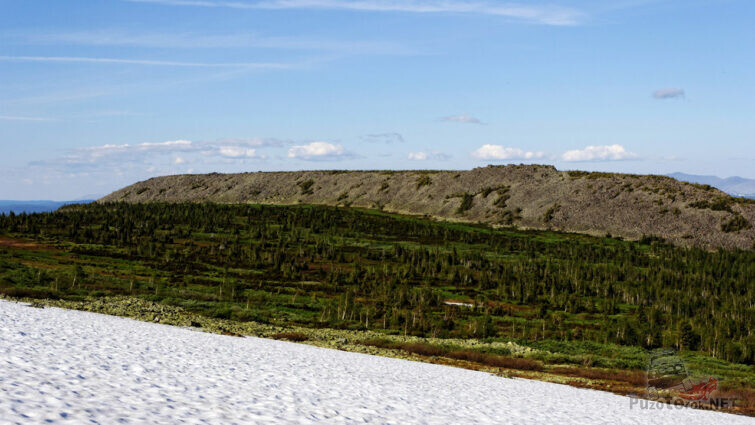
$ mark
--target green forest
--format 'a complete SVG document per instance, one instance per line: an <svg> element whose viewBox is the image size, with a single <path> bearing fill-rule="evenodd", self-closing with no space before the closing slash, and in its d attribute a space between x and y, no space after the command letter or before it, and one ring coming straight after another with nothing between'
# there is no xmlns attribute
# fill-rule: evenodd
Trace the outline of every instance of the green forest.
<svg viewBox="0 0 755 425"><path fill-rule="evenodd" d="M531 342L543 341L558 342L584 341L650 348L663 347L695 351L730 362L752 364L755 360L755 252L678 248L651 236L637 242L564 233L502 229L391 215L375 211L331 207L194 204L120 204L75 205L54 213L0 216L0 232L5 236L43 242L45 249L0 248L0 292L6 295L74 299L86 296L131 295L182 307L211 317L267 323L290 323L312 327L379 330L388 334L464 338L503 338Z"/></svg>

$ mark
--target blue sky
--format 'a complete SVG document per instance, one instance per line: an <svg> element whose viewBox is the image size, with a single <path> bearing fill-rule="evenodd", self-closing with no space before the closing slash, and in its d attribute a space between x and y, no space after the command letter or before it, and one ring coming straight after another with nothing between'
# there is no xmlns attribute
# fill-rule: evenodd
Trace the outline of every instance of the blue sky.
<svg viewBox="0 0 755 425"><path fill-rule="evenodd" d="M70 199L106 193L139 180L164 174L314 169L467 169L488 164L547 163L562 168L662 174L676 171L755 178L755 3L749 0L649 0L520 2L436 0L168 0L50 1L0 0L0 199Z"/></svg>

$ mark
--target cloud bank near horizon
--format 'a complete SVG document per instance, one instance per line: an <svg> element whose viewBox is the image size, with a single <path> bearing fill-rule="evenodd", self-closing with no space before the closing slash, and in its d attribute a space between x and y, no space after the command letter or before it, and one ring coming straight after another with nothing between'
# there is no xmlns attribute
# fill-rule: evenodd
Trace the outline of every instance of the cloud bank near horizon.
<svg viewBox="0 0 755 425"><path fill-rule="evenodd" d="M547 158L545 152L534 152L512 147L506 147L501 145L485 144L471 153L471 157L482 160L530 160Z"/></svg>
<svg viewBox="0 0 755 425"><path fill-rule="evenodd" d="M581 162L604 161L620 161L625 160L638 159L637 155L626 150L624 146L617 144L612 145L596 146L588 146L583 149L570 150L562 154L561 159L567 162Z"/></svg>
<svg viewBox="0 0 755 425"><path fill-rule="evenodd" d="M346 158L353 156L345 150L342 145L321 141L317 141L302 145L298 145L291 147L288 151L288 157L292 159L300 159L312 161L333 161Z"/></svg>

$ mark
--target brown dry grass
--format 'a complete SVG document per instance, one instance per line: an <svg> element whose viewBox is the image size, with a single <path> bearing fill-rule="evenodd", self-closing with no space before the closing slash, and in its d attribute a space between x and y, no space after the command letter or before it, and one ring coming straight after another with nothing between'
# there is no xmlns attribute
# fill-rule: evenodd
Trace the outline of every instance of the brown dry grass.
<svg viewBox="0 0 755 425"><path fill-rule="evenodd" d="M494 367L521 370L531 370L538 371L543 369L542 363L531 359L511 357L492 354L483 353L471 350L450 351L446 356L454 359L470 361Z"/></svg>
<svg viewBox="0 0 755 425"><path fill-rule="evenodd" d="M38 249L42 248L49 249L49 247L32 242L15 239L4 237L0 237L0 247L6 247L20 249Z"/></svg>
<svg viewBox="0 0 755 425"><path fill-rule="evenodd" d="M646 372L642 370L615 370L591 368L557 367L548 370L548 372L560 375L574 377L578 377L590 379L625 382L635 386L646 386Z"/></svg>
<svg viewBox="0 0 755 425"><path fill-rule="evenodd" d="M715 394L716 397L736 400L737 410L743 413L751 416L755 416L755 389L745 388L727 389L725 386Z"/></svg>
<svg viewBox="0 0 755 425"><path fill-rule="evenodd" d="M400 343L379 339L372 339L361 342L365 345L383 348L401 350L411 353L423 356L436 357L443 357L451 359L471 362L492 367L533 371L539 371L543 369L542 363L531 359L521 358L485 353L473 350L453 350L446 347L425 343Z"/></svg>
<svg viewBox="0 0 755 425"><path fill-rule="evenodd" d="M298 332L282 332L271 335L271 338L279 340L285 340L295 342L301 342L306 341L310 338L306 334Z"/></svg>

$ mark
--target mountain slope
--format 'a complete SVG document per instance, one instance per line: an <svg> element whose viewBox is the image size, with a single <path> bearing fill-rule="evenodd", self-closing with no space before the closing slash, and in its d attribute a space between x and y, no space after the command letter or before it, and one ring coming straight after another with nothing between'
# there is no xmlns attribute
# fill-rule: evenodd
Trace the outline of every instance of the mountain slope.
<svg viewBox="0 0 755 425"><path fill-rule="evenodd" d="M425 215L444 219L541 229L551 229L599 235L609 234L634 239L649 235L661 237L682 245L752 249L755 239L755 202L730 196L716 189L683 182L664 176L559 171L551 166L531 165L480 167L469 171L327 171L265 172L233 174L181 175L155 178L129 186L102 198L99 202L198 202L203 201L233 203L244 202L278 204L306 203L375 208L397 213Z"/></svg>

